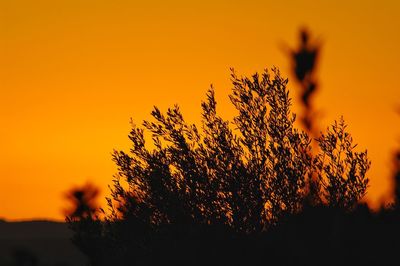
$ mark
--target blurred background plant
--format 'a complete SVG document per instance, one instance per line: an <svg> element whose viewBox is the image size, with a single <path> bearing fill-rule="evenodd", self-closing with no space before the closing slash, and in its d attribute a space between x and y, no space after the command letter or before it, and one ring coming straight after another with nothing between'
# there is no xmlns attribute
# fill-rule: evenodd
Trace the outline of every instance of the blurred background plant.
<svg viewBox="0 0 400 266"><path fill-rule="evenodd" d="M94 218L99 210L98 204L97 202L99 193L99 189L95 185L91 183L87 183L83 185L71 188L65 195L65 199L66 198L70 204L70 208L64 211L66 217L71 220L79 220L83 219Z"/></svg>
<svg viewBox="0 0 400 266"><path fill-rule="evenodd" d="M319 40L313 39L311 33L307 28L304 27L299 30L299 40L298 47L294 49L286 49L291 59L291 70L295 79L300 86L300 97L303 108L303 112L300 118L300 120L305 130L309 133L311 137L317 137L319 133L318 122L316 119L318 118L318 111L316 110L313 102L315 95L319 88L316 72L318 65L318 61L321 51L321 44Z"/></svg>

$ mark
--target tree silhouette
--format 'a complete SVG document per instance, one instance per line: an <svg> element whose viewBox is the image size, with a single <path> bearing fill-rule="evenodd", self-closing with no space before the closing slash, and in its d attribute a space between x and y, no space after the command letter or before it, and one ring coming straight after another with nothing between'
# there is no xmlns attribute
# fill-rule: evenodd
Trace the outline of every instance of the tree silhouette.
<svg viewBox="0 0 400 266"><path fill-rule="evenodd" d="M275 67L271 73L267 69L261 74L255 74L250 78L237 76L233 70L231 77L233 88L229 97L237 112L232 122L225 120L217 114L217 106L213 87L207 93L207 98L202 104L202 128L186 123L178 106L174 106L163 113L156 107L152 110L153 121L143 121L143 127L138 127L132 121L132 129L129 135L132 145L129 153L122 151L114 151L113 158L119 170L114 179L111 196L108 200L110 212L102 221L88 214L85 219L70 219L76 232L75 243L91 257L92 265L126 265L127 262L140 265L173 263L178 264L194 259L190 264L202 265L219 262L226 264L248 263L250 258L261 258L262 253L257 254L259 237L274 229L280 222L302 211L309 192L311 176L317 172L323 185L317 191L322 203L344 210L351 210L366 191L368 181L366 175L369 165L366 153L355 153L350 135L346 132L343 119L333 125L326 135L322 134L318 141L322 152L313 158L311 148L311 140L306 133L295 128L295 116L291 111L291 101L287 86L288 80L281 77L280 73ZM152 141L151 148L145 141L146 131L150 134ZM263 240L266 248L270 241ZM247 255L239 255L245 250Z"/></svg>
<svg viewBox="0 0 400 266"><path fill-rule="evenodd" d="M99 193L99 189L91 183L88 183L80 187L75 187L73 188L65 194L66 199L71 203L71 208L65 211L66 215L66 220L69 224L70 229L74 231L75 233L71 241L89 258L91 265L107 265L101 263L106 262L100 254L106 249L107 245L103 244L108 241L103 232L103 223L99 217L99 210L97 206L97 198Z"/></svg>
<svg viewBox="0 0 400 266"><path fill-rule="evenodd" d="M72 220L77 219L83 219L91 217L92 219L95 215L97 210L96 202L99 191L94 185L88 183L81 187L73 188L65 194L66 199L72 204L71 208L65 211L67 217Z"/></svg>
<svg viewBox="0 0 400 266"><path fill-rule="evenodd" d="M301 102L303 105L304 113L300 120L307 131L312 137L317 137L318 131L315 120L317 114L312 99L318 89L318 83L316 79L315 72L321 48L321 44L316 41L312 41L310 32L306 28L302 28L299 32L299 46L294 50L290 50L289 55L292 62L292 71L294 74L295 80L300 84L301 92Z"/></svg>

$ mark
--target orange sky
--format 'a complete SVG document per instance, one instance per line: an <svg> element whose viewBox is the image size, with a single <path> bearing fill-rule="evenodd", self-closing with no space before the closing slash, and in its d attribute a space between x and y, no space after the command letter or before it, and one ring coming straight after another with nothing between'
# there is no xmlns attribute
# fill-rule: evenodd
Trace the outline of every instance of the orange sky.
<svg viewBox="0 0 400 266"><path fill-rule="evenodd" d="M153 105L163 108L179 103L187 121L198 122L200 117L200 103L211 83L215 86L220 111L227 117L233 115L227 96L229 89L229 68L234 67L238 73L246 75L276 65L288 77L289 60L279 48L283 42L295 46L299 26L306 25L324 41L319 74L322 89L316 97L317 105L323 112L321 125L325 126L343 114L360 149L368 148L371 160L369 200L376 203L389 190L391 153L399 143L400 133L399 119L394 110L400 99L399 71L400 67L400 1L249 1L216 0L185 1L79 0L16 0L12 1L0 0L0 216L10 220L38 218L64 219L61 211L66 204L63 194L70 187L89 180L101 186L104 197L116 168L110 158L113 149L128 149L129 117L138 122L148 117ZM292 91L297 88L295 82L289 82Z"/></svg>

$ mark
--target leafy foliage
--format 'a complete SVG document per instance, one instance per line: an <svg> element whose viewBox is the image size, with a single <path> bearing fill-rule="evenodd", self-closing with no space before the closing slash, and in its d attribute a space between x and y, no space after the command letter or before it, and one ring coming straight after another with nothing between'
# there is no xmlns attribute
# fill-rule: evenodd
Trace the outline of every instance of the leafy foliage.
<svg viewBox="0 0 400 266"><path fill-rule="evenodd" d="M278 70L274 69L273 77L266 71L260 77L257 73L251 78L239 78L232 72L233 91L229 98L238 111L233 123L233 128L217 114L214 90L210 89L207 94L207 100L202 103L202 135L195 125L188 125L184 120L178 106L168 109L165 116L157 107L152 112L155 122L144 121L144 127L151 132L155 148L149 151L145 146L144 130L134 126L130 134L133 145L130 156L124 152L116 152L113 157L119 168L118 178L115 182L114 199L124 199L126 204L134 202L134 206L117 210L123 215L134 210L141 213L146 212L148 222L152 224L197 222L203 224L226 224L241 232L260 232L286 213L294 213L300 210L306 191L307 178L311 171L310 140L306 134L294 128L295 117L290 111L291 102L287 88L287 81L281 77ZM129 189L125 191L119 182L121 178L129 184Z"/></svg>
<svg viewBox="0 0 400 266"><path fill-rule="evenodd" d="M352 137L346 130L346 126L342 117L339 123L335 121L333 125L328 129L326 134L322 134L318 140L321 151L319 155L315 158L318 175L324 189L322 195L325 201L333 207L339 207L347 209L351 209L355 207L359 200L365 195L369 180L365 176L370 166L370 162L367 157L367 151L361 152L355 152Z"/></svg>
<svg viewBox="0 0 400 266"><path fill-rule="evenodd" d="M242 236L257 236L272 228L286 217L301 212L312 190L319 203L350 210L366 192L368 180L365 175L370 165L366 153L356 153L350 136L342 119L318 139L320 154L312 156L310 136L294 127L295 116L291 111L291 101L287 87L288 80L282 77L275 67L271 73L266 70L261 75L255 74L250 78L237 76L233 70L231 77L233 86L230 100L238 112L232 122L225 120L217 114L217 106L213 87L207 93L207 98L202 104L202 128L186 123L178 106L174 106L163 113L156 107L152 110L153 121L143 121L143 128L132 123L132 129L129 135L132 145L130 152L114 151L113 158L118 168L112 189L112 198L108 199L110 213L100 225L96 219L88 219L95 223L96 235L103 239L95 243L103 243L99 250L114 250L113 264L117 265L118 259L140 263L140 258L151 256L152 252L187 249L189 242L193 244L191 251L199 251L206 247L218 249L219 239L227 240L231 243L237 243ZM150 132L152 147L146 143L146 132ZM97 261L106 252L98 252ZM197 239L196 246L192 239Z"/></svg>

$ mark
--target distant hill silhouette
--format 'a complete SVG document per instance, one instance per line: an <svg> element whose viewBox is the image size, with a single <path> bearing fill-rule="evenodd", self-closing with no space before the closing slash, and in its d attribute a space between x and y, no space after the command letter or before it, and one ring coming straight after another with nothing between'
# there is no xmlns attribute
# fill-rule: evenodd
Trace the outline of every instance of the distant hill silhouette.
<svg viewBox="0 0 400 266"><path fill-rule="evenodd" d="M0 266L14 265L61 266L75 266L86 265L86 258L73 245L70 240L72 233L68 228L66 223L47 221L35 221L13 222L0 221Z"/></svg>

